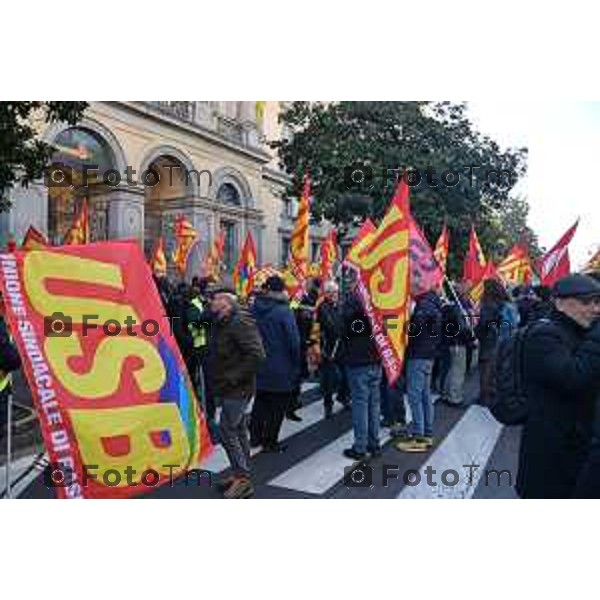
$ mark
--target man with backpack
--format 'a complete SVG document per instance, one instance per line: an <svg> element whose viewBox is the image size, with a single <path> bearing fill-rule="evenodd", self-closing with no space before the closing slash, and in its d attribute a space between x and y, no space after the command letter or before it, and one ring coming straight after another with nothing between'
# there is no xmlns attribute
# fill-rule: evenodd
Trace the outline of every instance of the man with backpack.
<svg viewBox="0 0 600 600"><path fill-rule="evenodd" d="M588 276L576 274L565 277L557 282L553 290L554 306L547 318L538 321L516 334L514 339L501 342L498 351L498 397L491 413L497 415L512 404L513 412L523 411L521 417L511 422L524 421L521 440L516 491L521 498L568 498L573 495L576 483L588 456L592 439L595 406L600 400L600 285ZM503 387L508 379L514 380L517 374L517 385ZM508 423L512 420L500 417L501 422ZM513 371L504 373L503 368Z"/></svg>

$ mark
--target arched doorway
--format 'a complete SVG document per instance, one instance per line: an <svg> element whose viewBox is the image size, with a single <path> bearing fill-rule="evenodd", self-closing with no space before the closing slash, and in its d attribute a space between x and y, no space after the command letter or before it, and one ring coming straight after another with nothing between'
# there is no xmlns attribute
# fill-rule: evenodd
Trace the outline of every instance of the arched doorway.
<svg viewBox="0 0 600 600"><path fill-rule="evenodd" d="M165 241L165 250L169 253L173 252L175 247L174 222L178 214L183 212L193 193L192 184L185 165L177 158L167 155L161 155L150 163L148 169L156 173L158 182L155 186L147 186L145 190L144 221L144 250L146 255L150 255L155 242L161 235Z"/></svg>
<svg viewBox="0 0 600 600"><path fill-rule="evenodd" d="M62 130L52 141L57 150L52 157L52 164L62 166L53 168L54 185L48 185L48 238L52 244L61 244L84 198L88 200L91 241L107 240L108 236L108 206L109 194L114 188L111 178L105 180L105 175L116 168L115 156L111 148L104 138L90 129L78 127Z"/></svg>

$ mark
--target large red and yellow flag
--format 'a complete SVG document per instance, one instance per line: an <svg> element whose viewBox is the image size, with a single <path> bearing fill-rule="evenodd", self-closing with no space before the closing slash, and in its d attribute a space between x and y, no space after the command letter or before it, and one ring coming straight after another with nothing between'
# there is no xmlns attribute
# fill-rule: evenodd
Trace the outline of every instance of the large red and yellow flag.
<svg viewBox="0 0 600 600"><path fill-rule="evenodd" d="M309 230L310 208L310 178L305 176L302 195L300 199L299 207L295 225L290 242L290 249L291 259L295 276L300 280L305 279L308 273L309 251Z"/></svg>
<svg viewBox="0 0 600 600"><path fill-rule="evenodd" d="M399 186L387 212L378 228L373 232L371 222L365 222L346 257L346 263L356 269L359 274L358 291L371 324L373 339L379 351L390 387L401 374L407 342L407 325L409 318L410 278L409 250L411 217L409 205L408 186Z"/></svg>
<svg viewBox="0 0 600 600"><path fill-rule="evenodd" d="M164 241L162 235L155 243L150 261L150 267L154 275L158 277L164 277L167 273L167 261L164 249Z"/></svg>
<svg viewBox="0 0 600 600"><path fill-rule="evenodd" d="M434 252L434 256L438 263L444 274L446 273L447 260L449 252L449 231L446 224L444 223L442 231L437 241Z"/></svg>
<svg viewBox="0 0 600 600"><path fill-rule="evenodd" d="M257 269L257 255L254 241L250 231L248 231L246 237L239 259L234 269L233 276L233 283L237 294L243 298L248 297L254 286L254 276Z"/></svg>
<svg viewBox="0 0 600 600"><path fill-rule="evenodd" d="M68 231L63 242L66 245L77 245L88 244L90 241L90 234L89 217L87 199L84 198L79 211L75 216L71 227Z"/></svg>
<svg viewBox="0 0 600 600"><path fill-rule="evenodd" d="M472 224L469 239L469 247L465 258L463 270L463 280L468 283L472 284L479 281L482 272L485 268L486 264L486 260L477 236L474 226Z"/></svg>
<svg viewBox="0 0 600 600"><path fill-rule="evenodd" d="M43 249L49 246L49 242L42 232L30 225L23 239L22 248L24 250L28 250Z"/></svg>
<svg viewBox="0 0 600 600"><path fill-rule="evenodd" d="M181 214L176 218L175 227L176 247L172 257L174 263L181 276L185 275L188 257L192 247L197 238L197 232L190 222Z"/></svg>
<svg viewBox="0 0 600 600"><path fill-rule="evenodd" d="M527 249L521 244L515 244L507 256L496 268L497 275L506 283L512 285L530 285L533 273Z"/></svg>
<svg viewBox="0 0 600 600"><path fill-rule="evenodd" d="M211 449L210 438L191 383L141 249L136 241L54 247L0 255L0 288L5 299L6 318L22 358L24 370L33 394L45 446L49 456L57 495L62 498L123 498L151 490L157 486L169 484L203 459Z"/></svg>

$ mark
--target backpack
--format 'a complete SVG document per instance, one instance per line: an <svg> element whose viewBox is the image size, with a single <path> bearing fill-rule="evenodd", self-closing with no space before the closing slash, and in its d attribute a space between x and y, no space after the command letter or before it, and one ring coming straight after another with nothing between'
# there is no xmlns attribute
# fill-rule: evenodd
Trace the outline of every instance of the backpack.
<svg viewBox="0 0 600 600"><path fill-rule="evenodd" d="M499 340L496 350L495 367L495 394L490 410L495 419L503 425L516 425L523 424L527 419L528 413L527 396L523 380L524 352L525 342L529 333L537 323L550 322L546 318L518 330L512 335Z"/></svg>

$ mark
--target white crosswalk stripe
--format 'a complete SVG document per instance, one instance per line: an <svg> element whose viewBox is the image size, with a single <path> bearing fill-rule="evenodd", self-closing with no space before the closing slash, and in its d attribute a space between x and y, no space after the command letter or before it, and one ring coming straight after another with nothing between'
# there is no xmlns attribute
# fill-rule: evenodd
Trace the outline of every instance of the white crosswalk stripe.
<svg viewBox="0 0 600 600"><path fill-rule="evenodd" d="M299 423L285 419L280 432L279 440L282 441L290 437L299 433L323 419L324 413L323 402L316 401L298 410L297 413L302 419ZM215 448L211 456L195 468L203 469L215 473L219 473L228 468L229 464L226 454L222 446L218 444ZM341 405L335 403L333 409L334 413L341 409ZM251 453L253 457L260 452L260 448L254 448ZM314 386L319 384L311 384Z"/></svg>
<svg viewBox="0 0 600 600"><path fill-rule="evenodd" d="M416 485L406 485L398 495L400 499L412 498L416 499L439 498L458 498L467 499L473 496L480 478L502 431L502 426L493 418L488 409L480 406L471 406L462 417L419 471L421 481ZM441 478L444 471L456 471L460 475L456 484L454 475L448 474L446 481L449 485L443 485ZM429 468L435 470L435 477L430 480L438 484L434 486L428 484L425 471ZM478 465L469 469L463 465Z"/></svg>

